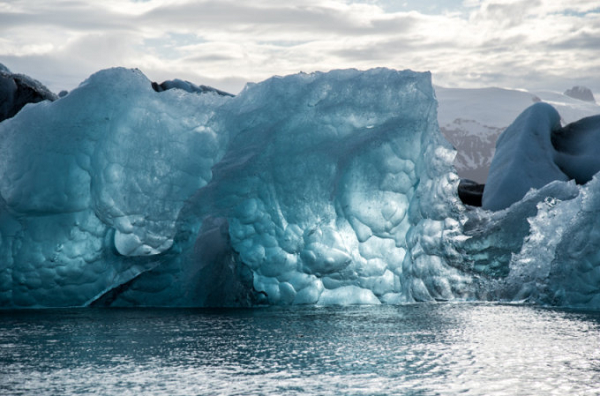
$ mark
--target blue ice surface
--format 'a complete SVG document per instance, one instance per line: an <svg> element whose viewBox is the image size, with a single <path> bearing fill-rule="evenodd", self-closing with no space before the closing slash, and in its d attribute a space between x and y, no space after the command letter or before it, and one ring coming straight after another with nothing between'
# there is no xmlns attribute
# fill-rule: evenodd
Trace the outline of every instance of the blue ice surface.
<svg viewBox="0 0 600 396"><path fill-rule="evenodd" d="M600 160L596 152L600 146L600 115L587 117L562 127L560 114L549 104L541 102L528 107L502 134L496 144L496 148L483 196L483 208L490 210L502 210L521 200L531 188L539 189L556 180L566 181L573 180L580 184L588 183L600 169Z"/></svg>
<svg viewBox="0 0 600 396"><path fill-rule="evenodd" d="M600 307L598 262L594 248L600 244L595 218L597 179L581 187L569 181L556 181L529 192L507 209L494 212L466 207L457 198L458 178L452 166L455 152L438 131L435 97L429 73L383 69L347 70L274 77L257 84L250 84L236 97L173 88L159 93L139 70L116 68L98 72L60 100L27 106L15 117L0 124L0 302L1 308L84 306L207 306L396 304L423 301L488 299L525 300L546 304ZM569 249L572 237L580 232L577 249ZM563 221L575 215L576 222Z"/></svg>

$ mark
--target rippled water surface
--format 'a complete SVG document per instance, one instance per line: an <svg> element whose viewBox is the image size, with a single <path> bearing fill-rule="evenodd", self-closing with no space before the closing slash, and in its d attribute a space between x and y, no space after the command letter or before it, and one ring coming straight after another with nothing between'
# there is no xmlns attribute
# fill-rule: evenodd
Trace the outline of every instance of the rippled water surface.
<svg viewBox="0 0 600 396"><path fill-rule="evenodd" d="M0 395L54 395L77 394L125 395L295 395L454 395L571 395L600 394L600 314L546 309L524 306L477 304L420 304L407 306L233 310L135 309L128 310L90 309L0 312Z"/></svg>

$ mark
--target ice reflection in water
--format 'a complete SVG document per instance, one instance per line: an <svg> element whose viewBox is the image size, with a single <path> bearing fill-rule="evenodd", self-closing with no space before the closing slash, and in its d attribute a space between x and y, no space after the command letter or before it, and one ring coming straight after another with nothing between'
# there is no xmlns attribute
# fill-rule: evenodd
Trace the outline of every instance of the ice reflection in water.
<svg viewBox="0 0 600 396"><path fill-rule="evenodd" d="M493 395L536 394L600 394L600 314L551 310L524 306L473 304L421 304L406 306L232 310L172 310L162 309L118 310L86 309L0 313L0 395L28 394L45 395L74 393L124 395L254 394L385 395L404 394L419 395L442 394Z"/></svg>

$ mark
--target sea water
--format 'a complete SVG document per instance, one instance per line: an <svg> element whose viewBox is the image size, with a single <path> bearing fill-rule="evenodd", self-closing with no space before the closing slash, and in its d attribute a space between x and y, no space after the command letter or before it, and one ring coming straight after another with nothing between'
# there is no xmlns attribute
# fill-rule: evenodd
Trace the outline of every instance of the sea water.
<svg viewBox="0 0 600 396"><path fill-rule="evenodd" d="M471 303L438 303L395 306L327 307L243 309L77 309L0 312L0 395L8 395L269 395L571 395L600 394L600 313L549 309L530 306Z"/></svg>

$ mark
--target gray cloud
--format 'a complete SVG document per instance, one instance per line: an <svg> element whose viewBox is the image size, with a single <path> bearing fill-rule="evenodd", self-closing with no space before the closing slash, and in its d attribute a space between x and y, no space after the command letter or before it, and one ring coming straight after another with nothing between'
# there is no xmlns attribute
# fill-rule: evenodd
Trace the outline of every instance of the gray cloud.
<svg viewBox="0 0 600 396"><path fill-rule="evenodd" d="M594 55L596 56L600 50L600 31L593 33L585 31L580 31L570 37L559 40L548 45L550 49L571 51L580 50L580 51L587 50L595 51Z"/></svg>
<svg viewBox="0 0 600 396"><path fill-rule="evenodd" d="M496 21L499 27L512 27L520 25L528 15L530 11L540 6L542 1L538 0L521 0L516 2L504 3L489 2L484 4L479 13L479 17Z"/></svg>
<svg viewBox="0 0 600 396"><path fill-rule="evenodd" d="M415 23L415 18L410 15L397 15L391 18L372 18L366 23L363 15L343 10L317 5L294 5L294 2L279 2L274 6L254 5L246 2L217 0L158 7L149 12L138 17L139 23L166 28L176 27L182 30L218 29L226 32L246 34L250 33L259 35L277 33L284 34L292 32L310 36L324 33L346 35L383 34L393 32L405 31Z"/></svg>
<svg viewBox="0 0 600 396"><path fill-rule="evenodd" d="M385 41L377 41L363 45L349 46L338 50L334 50L332 54L340 57L348 61L359 61L363 60L376 61L391 61L413 55L432 53L438 50L443 50L451 47L453 43L446 41L428 42L425 37L416 37L404 38L400 37Z"/></svg>
<svg viewBox="0 0 600 396"><path fill-rule="evenodd" d="M444 1L438 5L439 12L403 11L405 7L390 7L390 0L332 0L326 3L315 0L295 0L286 2L266 0L246 2L228 0L180 1L153 0L141 3L125 3L115 0L101 2L32 0L7 0L0 7L0 61L15 71L29 74L55 89L72 88L96 70L113 66L139 67L153 80L182 78L234 92L240 91L245 81L258 81L273 75L354 67L358 68L383 67L432 71L435 82L441 85L473 87L490 85L520 88L546 88L563 91L575 80L592 88L600 86L600 63L594 55L600 43L600 13L591 11L588 1L574 0L567 6L547 0L525 1L508 1L482 0L444 14Z"/></svg>
<svg viewBox="0 0 600 396"><path fill-rule="evenodd" d="M51 2L38 2L35 7L28 8L27 10L19 10L12 12L0 12L0 32L10 30L18 27L22 29L26 28L35 29L41 26L52 26L61 29L66 29L87 32L91 31L136 30L135 25L131 23L130 19L123 16L99 7L94 7L89 3L72 1L74 2L62 3L57 7Z"/></svg>

